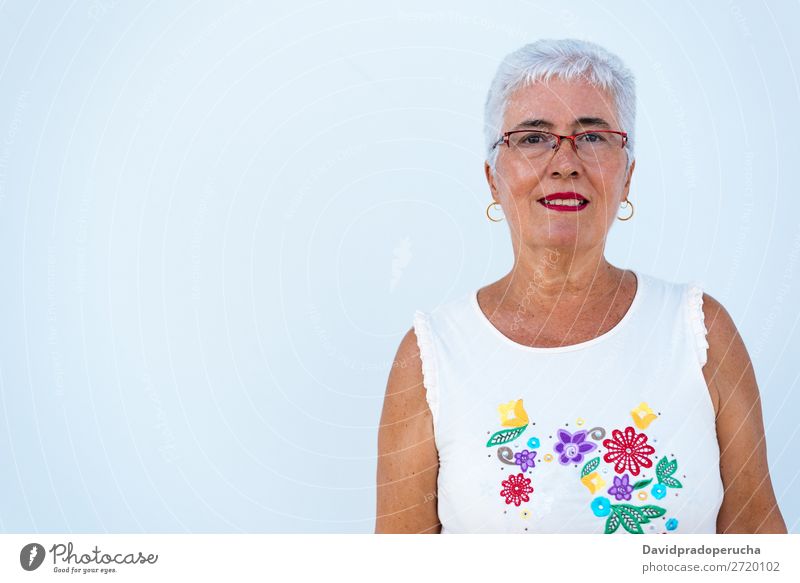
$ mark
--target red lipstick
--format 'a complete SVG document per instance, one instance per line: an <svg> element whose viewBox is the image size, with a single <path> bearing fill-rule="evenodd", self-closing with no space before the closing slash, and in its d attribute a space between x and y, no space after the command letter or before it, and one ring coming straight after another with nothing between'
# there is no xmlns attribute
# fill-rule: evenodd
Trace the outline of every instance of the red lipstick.
<svg viewBox="0 0 800 583"><path fill-rule="evenodd" d="M551 194L537 200L537 202L549 210L560 212L577 212L584 209L589 203L588 199L576 192L560 192ZM578 201L577 203L571 201ZM559 201L558 203L553 201Z"/></svg>

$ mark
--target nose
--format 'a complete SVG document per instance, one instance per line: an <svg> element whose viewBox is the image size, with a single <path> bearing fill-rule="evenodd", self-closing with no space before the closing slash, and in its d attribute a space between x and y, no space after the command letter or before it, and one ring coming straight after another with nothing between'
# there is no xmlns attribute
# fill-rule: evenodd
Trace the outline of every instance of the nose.
<svg viewBox="0 0 800 583"><path fill-rule="evenodd" d="M559 145L556 148L549 164L552 177L576 177L581 164L580 158L578 157L575 143L570 139L566 139L562 138Z"/></svg>

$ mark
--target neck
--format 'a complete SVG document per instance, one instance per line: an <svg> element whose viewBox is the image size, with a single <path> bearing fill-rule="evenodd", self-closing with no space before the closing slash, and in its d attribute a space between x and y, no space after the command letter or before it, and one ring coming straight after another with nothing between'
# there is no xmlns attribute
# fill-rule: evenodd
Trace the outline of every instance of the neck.
<svg viewBox="0 0 800 583"><path fill-rule="evenodd" d="M618 288L625 272L609 263L605 258L601 247L576 254L574 248L569 249L543 246L525 249L516 255L512 270L497 283L498 289L503 297L503 303L510 302L517 304L524 299L542 304L566 303L572 301L582 301L602 298Z"/></svg>

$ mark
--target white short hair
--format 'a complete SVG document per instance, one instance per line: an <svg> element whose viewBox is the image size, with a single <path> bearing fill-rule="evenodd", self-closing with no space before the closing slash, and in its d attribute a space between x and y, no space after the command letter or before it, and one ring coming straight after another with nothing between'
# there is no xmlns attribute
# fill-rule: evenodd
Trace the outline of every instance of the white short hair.
<svg viewBox="0 0 800 583"><path fill-rule="evenodd" d="M621 130L627 132L628 138L626 146L627 166L629 167L634 155L634 140L636 101L634 76L619 57L594 43L575 39L543 39L526 45L507 55L499 66L490 86L485 106L485 138L488 163L494 170L498 149L492 147L502 136L503 120L509 97L516 89L556 77L565 80L585 80L602 89L610 92L614 99Z"/></svg>

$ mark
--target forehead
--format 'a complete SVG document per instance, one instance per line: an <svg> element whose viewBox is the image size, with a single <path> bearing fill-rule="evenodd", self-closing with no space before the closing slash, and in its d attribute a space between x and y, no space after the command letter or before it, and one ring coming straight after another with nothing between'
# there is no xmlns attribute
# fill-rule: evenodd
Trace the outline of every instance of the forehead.
<svg viewBox="0 0 800 583"><path fill-rule="evenodd" d="M546 82L538 82L516 89L509 98L504 117L504 128L508 129L529 119L545 119L559 128L572 127L577 118L592 117L605 119L613 127L620 127L613 96L610 92L595 86L587 81L577 80L570 81L554 78Z"/></svg>

